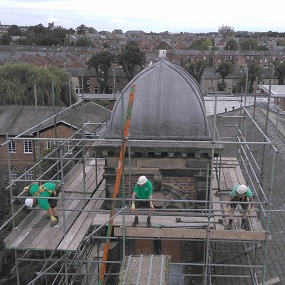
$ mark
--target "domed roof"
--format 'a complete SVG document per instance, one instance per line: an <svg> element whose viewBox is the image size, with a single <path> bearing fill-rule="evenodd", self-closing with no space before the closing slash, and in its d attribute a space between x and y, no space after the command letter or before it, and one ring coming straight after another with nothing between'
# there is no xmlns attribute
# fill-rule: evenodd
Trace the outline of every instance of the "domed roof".
<svg viewBox="0 0 285 285"><path fill-rule="evenodd" d="M187 139L196 140L210 140L210 132L208 124L202 92L196 80L182 68L163 59L143 70L125 87L115 105L111 116L109 132L107 138L122 139L122 113L125 120L130 90L132 85L136 83L136 88L131 116L130 130L129 139L153 139L158 140L162 139L183 140Z"/></svg>

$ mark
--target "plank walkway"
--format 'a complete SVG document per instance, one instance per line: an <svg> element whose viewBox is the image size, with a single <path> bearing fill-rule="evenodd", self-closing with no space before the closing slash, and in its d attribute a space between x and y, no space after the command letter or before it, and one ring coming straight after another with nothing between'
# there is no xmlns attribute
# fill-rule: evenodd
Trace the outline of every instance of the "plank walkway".
<svg viewBox="0 0 285 285"><path fill-rule="evenodd" d="M38 207L32 211L5 240L6 249L16 249L25 250L29 249L44 250L53 250L57 249L64 250L76 250L88 230L95 215L94 209L99 209L105 200L97 200L98 197L103 198L105 194L104 190L105 186L103 178L104 166L104 159L97 159L97 170L96 172L94 159L85 164L85 171L84 175L82 164L77 165L72 171L65 182L58 201L59 215L60 223L54 227L50 227L50 221L46 212ZM90 198L89 200L80 198ZM90 210L94 212L84 212Z"/></svg>
<svg viewBox="0 0 285 285"><path fill-rule="evenodd" d="M83 174L82 165L72 170L64 185L64 191L60 194L58 203L59 209L60 223L54 227L50 227L46 212L38 208L33 210L5 240L6 249L15 249L24 250L28 249L39 250L51 250L76 251L90 227L99 227L109 219L110 212L102 213L96 213L96 210L100 209L104 200L97 200L98 197L104 198L105 181L103 180L104 164L104 160L97 159L97 170L96 172L94 160L85 164L85 173ZM203 239L208 237L218 240L249 240L264 241L270 237L262 228L261 224L255 213L249 215L247 230L240 230L241 215L236 210L234 229L230 231L225 228L228 220L228 214L224 213L223 209L225 204L220 201L226 201L228 195L233 187L237 183L245 183L243 175L236 158L224 158L221 162L221 170L219 170L220 160L215 164L216 168L212 182L212 197L214 217L208 221L208 217L191 217L190 215L180 216L181 222L178 223L175 216L159 216L158 212L153 214L152 221L152 228L146 228L146 215L139 216L140 223L135 229L131 225L133 221L133 214L127 209L123 222L122 215L117 216L114 220L114 235L118 236L122 236L125 231L127 237L154 237L177 238L199 238ZM218 182L216 174L221 174L221 178ZM79 198L90 198L84 200ZM96 183L98 187L96 191Z"/></svg>
<svg viewBox="0 0 285 285"><path fill-rule="evenodd" d="M229 195L235 184L246 184L238 162L236 158L227 157L215 162L216 170L212 182L212 208L214 211L214 218L211 218L209 222L207 217L191 217L190 215L180 216L182 222L177 223L175 216L164 216L154 213L152 219L152 228L146 228L146 214L139 217L140 222L135 229L132 227L133 215L124 215L124 221L122 215L117 216L114 220L114 236L122 236L124 226L126 229L125 233L127 237L147 237L152 238L163 237L168 238L207 238L208 233L211 239L216 240L243 240L248 241L252 240L259 241L264 241L271 237L263 229L261 224L255 213L251 213L248 217L247 231L240 228L241 220L241 215L237 209L235 213L235 221L233 226L233 230L227 230L226 226L228 222L228 218L229 214L224 212L225 203L221 203L221 201L227 201ZM91 225L98 226L104 223L109 219L109 213L97 215ZM220 181L217 180L218 175L220 175Z"/></svg>

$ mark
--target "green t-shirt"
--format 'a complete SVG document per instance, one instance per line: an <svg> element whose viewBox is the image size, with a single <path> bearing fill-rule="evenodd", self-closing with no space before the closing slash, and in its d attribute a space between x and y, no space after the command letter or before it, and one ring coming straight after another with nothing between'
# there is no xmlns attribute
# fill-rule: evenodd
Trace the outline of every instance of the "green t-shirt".
<svg viewBox="0 0 285 285"><path fill-rule="evenodd" d="M153 187L151 181L147 180L146 184L141 186L137 183L136 184L134 188L134 193L135 193L137 198L144 199L149 199L149 196L153 194Z"/></svg>
<svg viewBox="0 0 285 285"><path fill-rule="evenodd" d="M234 186L232 191L231 192L231 196L234 197L238 197L243 195L244 194L239 194L237 193L237 189L240 185L238 184ZM252 197L252 193L250 188L248 186L247 188L247 192L246 190L245 194L247 198L251 198Z"/></svg>
<svg viewBox="0 0 285 285"><path fill-rule="evenodd" d="M50 206L48 200L49 199L37 199L37 202L39 206L45 210L49 210ZM37 192L39 191L40 187L40 186L36 184L32 184L29 190L29 193L33 196L37 196ZM54 191L56 188L56 184L52 182L47 182L43 184L43 188L44 187L42 190L45 188L51 191ZM51 192L47 191L43 191L38 195L41 197L49 197L53 194Z"/></svg>

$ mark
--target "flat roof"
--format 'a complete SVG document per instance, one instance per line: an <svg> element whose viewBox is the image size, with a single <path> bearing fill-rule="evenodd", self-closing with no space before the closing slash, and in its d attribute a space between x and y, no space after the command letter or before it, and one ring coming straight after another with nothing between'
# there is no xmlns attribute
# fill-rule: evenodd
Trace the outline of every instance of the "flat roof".
<svg viewBox="0 0 285 285"><path fill-rule="evenodd" d="M271 88L270 85L259 85L262 90L269 94L269 91L272 98L273 97L285 97L285 85L271 85Z"/></svg>

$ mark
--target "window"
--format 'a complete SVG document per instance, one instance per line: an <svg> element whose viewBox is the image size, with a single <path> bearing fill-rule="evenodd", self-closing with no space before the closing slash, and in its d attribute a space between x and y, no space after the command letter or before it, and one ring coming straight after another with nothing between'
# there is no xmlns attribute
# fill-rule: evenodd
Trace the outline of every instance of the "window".
<svg viewBox="0 0 285 285"><path fill-rule="evenodd" d="M11 140L9 144L9 152L12 153L16 153L16 144L15 140Z"/></svg>
<svg viewBox="0 0 285 285"><path fill-rule="evenodd" d="M76 86L75 89L76 94L78 94L82 93L82 87Z"/></svg>
<svg viewBox="0 0 285 285"><path fill-rule="evenodd" d="M120 83L120 79L118 78L116 78L116 84L119 84Z"/></svg>
<svg viewBox="0 0 285 285"><path fill-rule="evenodd" d="M18 177L18 171L14 166L11 170L11 180L16 180Z"/></svg>
<svg viewBox="0 0 285 285"><path fill-rule="evenodd" d="M30 140L24 140L24 153L33 153L32 146L32 141Z"/></svg>
<svg viewBox="0 0 285 285"><path fill-rule="evenodd" d="M47 140L46 143L46 149L50 150L52 145L51 142L51 140Z"/></svg>
<svg viewBox="0 0 285 285"><path fill-rule="evenodd" d="M25 169L25 179L28 180L33 180L33 176L34 172L33 170L29 170L29 168Z"/></svg>

